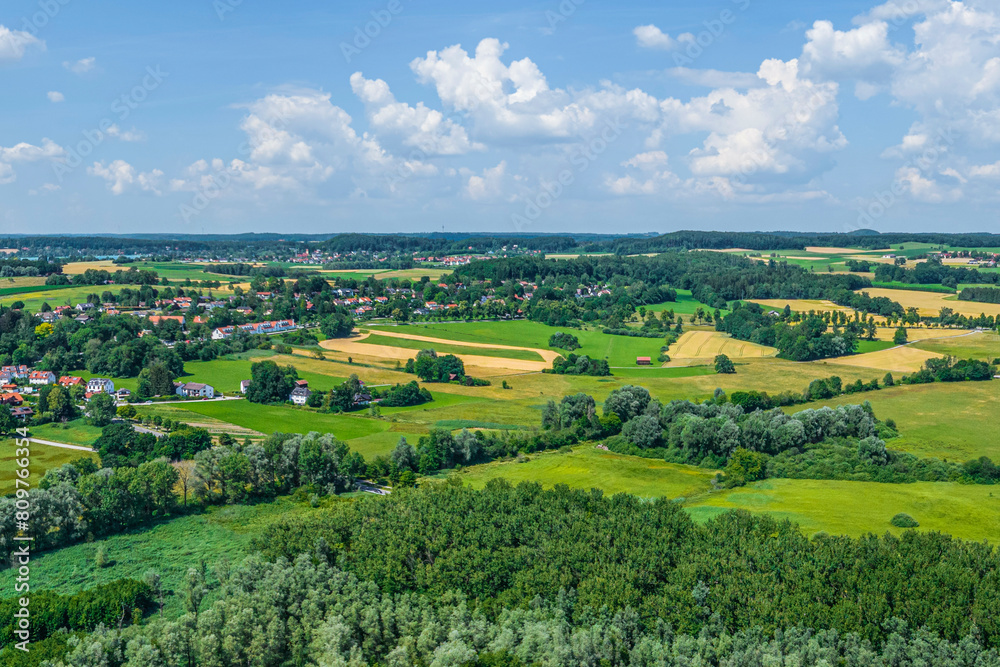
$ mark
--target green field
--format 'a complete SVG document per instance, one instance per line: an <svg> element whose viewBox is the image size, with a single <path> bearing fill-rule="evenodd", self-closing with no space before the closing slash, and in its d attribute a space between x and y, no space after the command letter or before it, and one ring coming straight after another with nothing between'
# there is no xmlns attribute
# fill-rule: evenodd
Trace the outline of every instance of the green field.
<svg viewBox="0 0 1000 667"><path fill-rule="evenodd" d="M388 429L388 424L376 420L348 415L323 414L304 408L255 404L245 400L234 400L230 401L194 401L184 404L182 410L207 416L263 433L268 434L275 432L296 433L305 433L313 431L324 433L332 433L340 439L347 440L372 434Z"/></svg>
<svg viewBox="0 0 1000 667"><path fill-rule="evenodd" d="M552 334L558 331L564 331L577 337L582 347L573 353L580 355L586 354L592 358L607 359L612 367L634 367L636 356L650 356L655 359L665 342L664 338L640 338L606 335L599 331L558 328L524 320L510 321L482 321L463 323L436 323L401 325L392 327L384 326L387 330L416 335L433 337L462 342L491 343L548 349L552 349L563 354L569 354L557 348L549 348L548 341ZM382 329L382 326L367 327L374 330Z"/></svg>
<svg viewBox="0 0 1000 667"><path fill-rule="evenodd" d="M25 309L34 312L39 312L43 303L47 303L53 308L64 305L75 305L81 302L86 302L89 295L94 294L101 295L105 290L116 294L126 286L118 285L88 285L86 286L74 286L52 287L46 290L4 296L0 297L0 304L7 306L16 301L23 301Z"/></svg>
<svg viewBox="0 0 1000 667"><path fill-rule="evenodd" d="M994 332L982 332L965 336L921 341L913 343L913 347L945 355L949 355L959 358L972 358L990 361L1000 357L1000 335Z"/></svg>
<svg viewBox="0 0 1000 667"><path fill-rule="evenodd" d="M63 289L71 289L73 286L50 286L42 284L43 285L27 285L11 287L4 287L0 288L0 297L5 297L13 295L22 295L40 292L51 292Z"/></svg>
<svg viewBox="0 0 1000 667"><path fill-rule="evenodd" d="M905 531L890 525L890 519L900 511L909 514L921 524L917 530L939 531L962 539L1000 541L1000 488L993 486L944 483L885 484L851 481L769 479L746 487L713 493L694 500L688 509L697 520L705 520L725 510L740 509L765 513L797 523L806 535L819 531L856 536L868 533L882 534L888 532L898 535Z"/></svg>
<svg viewBox="0 0 1000 667"><path fill-rule="evenodd" d="M617 455L584 445L567 454L556 452L532 455L527 463L497 462L463 469L459 474L462 481L476 488L484 486L489 480L502 477L513 483L532 481L548 487L563 483L573 488L598 488L608 494L624 492L645 497L664 497L680 499L696 520L703 521L724 511L736 509L765 513L797 523L807 535L819 531L857 536L867 533L904 532L888 523L896 513L906 512L920 521L920 530L937 530L963 539L999 541L1000 537L1000 488L992 486L943 483L888 484L845 481L770 479L736 489L712 491L711 480L715 472L695 467L665 463L657 460Z"/></svg>
<svg viewBox="0 0 1000 667"><path fill-rule="evenodd" d="M462 481L476 488L482 488L490 479L503 478L515 483L523 481L537 481L547 488L557 484L565 484L572 488L601 488L606 494L626 493L650 497L684 498L703 494L711 489L711 480L717 472L690 466L672 464L653 459L625 456L596 449L592 444L574 447L573 453L550 452L530 455L528 462L496 462L464 469L460 475Z"/></svg>
<svg viewBox="0 0 1000 667"><path fill-rule="evenodd" d="M168 595L164 613L172 617L183 613L181 588L189 567L198 567L201 560L212 566L224 558L235 564L251 553L250 540L271 523L314 511L307 503L296 503L287 497L271 502L248 506L209 507L204 513L185 516L95 542L79 544L32 557L32 588L68 594L124 578L142 579L147 571L153 570L160 575L165 589L175 594ZM0 572L0 585L5 590L12 590L15 571L8 568ZM94 556L99 544L103 546L111 564L104 568L95 567ZM216 582L215 576L210 573L210 581ZM327 500L326 504L339 501Z"/></svg>
<svg viewBox="0 0 1000 667"><path fill-rule="evenodd" d="M367 458L380 454L388 453L395 445L399 436L379 438L371 437L390 430L393 426L392 422L353 415L320 413L310 409L287 406L258 405L244 400L232 401L193 401L180 405L140 407L140 414L154 414L169 415L186 423L201 425L201 417L209 417L211 421L203 425L208 427L217 422L223 422L268 435L275 432L294 433L305 433L310 432L331 433L341 440L348 441L353 448Z"/></svg>
<svg viewBox="0 0 1000 667"><path fill-rule="evenodd" d="M35 487L48 469L57 468L78 458L92 458L97 461L96 455L84 451L67 449L38 444L30 444L29 468L31 488ZM0 439L0 495L5 495L15 490L14 471L20 467L15 464L15 439Z"/></svg>
<svg viewBox="0 0 1000 667"><path fill-rule="evenodd" d="M529 350L507 349L462 346L457 344L453 345L433 343L409 339L372 334L360 342L367 344L379 345L417 350L432 348L440 354L461 354L532 361L543 361L542 357L536 352Z"/></svg>
<svg viewBox="0 0 1000 667"><path fill-rule="evenodd" d="M859 340L858 343L856 353L858 354L862 354L889 349L896 346L892 341L871 340Z"/></svg>
<svg viewBox="0 0 1000 667"><path fill-rule="evenodd" d="M207 362L185 362L186 375L178 379L184 382L198 382L210 384L218 391L231 395L238 394L241 381L251 379L251 366L270 354L256 354L248 358L243 359L228 357L223 357ZM283 366L289 364L296 365L299 377L308 381L312 390L327 391L344 382L346 378L334 374L332 365L324 364L331 367L331 375L299 369L297 363L302 360L293 357L283 356L273 360ZM319 365L325 362L316 360Z"/></svg>
<svg viewBox="0 0 1000 667"><path fill-rule="evenodd" d="M100 435L102 429L89 424L85 418L81 418L65 423L52 423L30 427L30 433L32 437L57 442L87 446L91 446Z"/></svg>
<svg viewBox="0 0 1000 667"><path fill-rule="evenodd" d="M185 373L177 379L182 382L199 382L208 384L214 387L216 391L230 396L239 394L240 382L251 378L251 368L253 364L269 357L281 365L293 364L298 368L306 360L300 357L284 356L276 357L273 352L255 350L239 355L229 355L209 361L189 361L184 363ZM342 369L319 360L310 360L330 368L331 374L302 370L298 370L299 377L309 381L311 390L327 391L344 382L347 378L333 374ZM113 378L116 388L126 388L135 393L138 383L138 377L130 378ZM74 373L86 380L99 375L84 371L77 371Z"/></svg>
<svg viewBox="0 0 1000 667"><path fill-rule="evenodd" d="M918 284L904 283L896 281L890 282L873 282L872 285L876 288L894 289L914 291L923 291L950 294L954 294L957 290L940 284Z"/></svg>
<svg viewBox="0 0 1000 667"><path fill-rule="evenodd" d="M615 368L614 372L615 376L637 380L657 378L684 378L711 375L716 375L714 367L704 366L674 367L656 367L655 362L653 367L636 367Z"/></svg>
<svg viewBox="0 0 1000 667"><path fill-rule="evenodd" d="M991 419L1000 404L1000 380L985 382L940 383L900 386L862 394L846 395L830 400L788 408L790 412L827 405L833 406L870 401L879 419L894 419L902 437L887 442L890 448L952 461L966 461L983 455L1000 462L1000 440Z"/></svg>
<svg viewBox="0 0 1000 667"><path fill-rule="evenodd" d="M702 308L706 315L713 315L714 309L707 305L695 299L690 290L681 289L677 289L677 299L673 302L668 302L646 306L646 311L658 312L673 310L675 314L690 315L696 313L698 308ZM724 315L729 312L726 308L719 311Z"/></svg>

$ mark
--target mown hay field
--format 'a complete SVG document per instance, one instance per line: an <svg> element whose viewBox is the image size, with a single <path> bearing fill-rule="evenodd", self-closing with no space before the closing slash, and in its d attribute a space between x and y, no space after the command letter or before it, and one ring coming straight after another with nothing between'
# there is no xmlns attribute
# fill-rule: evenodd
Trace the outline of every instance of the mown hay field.
<svg viewBox="0 0 1000 667"><path fill-rule="evenodd" d="M851 308L838 305L830 301L826 300L782 299L752 299L747 301L759 304L766 310L782 311L786 305L794 312L807 313L811 311L822 312L833 312L838 311L847 312L853 314L855 311Z"/></svg>
<svg viewBox="0 0 1000 667"><path fill-rule="evenodd" d="M839 365L906 373L912 373L920 370L928 359L937 358L941 355L908 345L894 347L883 350L834 358L825 361ZM816 365L819 362L807 362Z"/></svg>
<svg viewBox="0 0 1000 667"><path fill-rule="evenodd" d="M716 355L724 354L734 359L774 357L777 353L777 349L735 339L724 333L711 331L688 331L681 336L676 343L670 346L668 353L671 359L670 365L690 365L694 362L708 362L713 360Z"/></svg>
<svg viewBox="0 0 1000 667"><path fill-rule="evenodd" d="M920 315L937 316L942 308L948 308L957 313L971 317L983 314L994 316L1000 315L1000 304L990 304L959 300L953 295L948 295L940 293L878 288L861 289L872 297L883 296L899 303L905 308L915 307Z"/></svg>

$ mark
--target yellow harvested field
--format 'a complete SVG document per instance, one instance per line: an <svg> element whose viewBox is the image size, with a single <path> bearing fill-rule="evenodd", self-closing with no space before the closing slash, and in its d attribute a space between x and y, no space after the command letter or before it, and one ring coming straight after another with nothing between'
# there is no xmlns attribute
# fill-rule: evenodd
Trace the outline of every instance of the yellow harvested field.
<svg viewBox="0 0 1000 667"><path fill-rule="evenodd" d="M852 308L837 305L830 301L824 300L798 300L768 299L766 300L747 300L762 305L765 309L782 310L787 304L793 311L807 313L810 311L825 312L841 311L854 313Z"/></svg>
<svg viewBox="0 0 1000 667"><path fill-rule="evenodd" d="M69 275L83 274L87 269L103 270L113 272L123 267L116 265L109 261L94 261L92 262L73 262L65 264L63 268L63 273Z"/></svg>
<svg viewBox="0 0 1000 667"><path fill-rule="evenodd" d="M26 277L12 277L0 279L0 288L17 288L38 286L45 285L46 281L46 277L42 276L30 276Z"/></svg>
<svg viewBox="0 0 1000 667"><path fill-rule="evenodd" d="M1000 304L991 304L968 301L961 301L948 294L929 292L880 288L862 289L872 297L882 296L898 302L905 308L915 307L920 315L937 316L942 308L946 307L962 315L973 317L983 314L994 316L1000 315Z"/></svg>
<svg viewBox="0 0 1000 667"><path fill-rule="evenodd" d="M842 365L899 372L914 372L919 371L927 359L943 357L942 355L920 349L907 345L874 352L806 363L821 364L825 366Z"/></svg>
<svg viewBox="0 0 1000 667"><path fill-rule="evenodd" d="M683 366L692 365L692 362L703 362L713 360L716 355L724 354L734 359L773 357L777 354L777 349L731 338L728 334L710 331L690 331L683 334L675 344L671 345L667 353L671 359L668 366Z"/></svg>
<svg viewBox="0 0 1000 667"><path fill-rule="evenodd" d="M951 329L916 327L906 327L908 342L913 342L934 339L941 339L967 335L973 332L972 330L964 329ZM893 327L878 327L876 337L879 340L889 341L893 340L897 328Z"/></svg>
<svg viewBox="0 0 1000 667"><path fill-rule="evenodd" d="M493 344L472 343L458 342L430 337L379 331L378 335L382 336L413 340L452 347L467 347L473 350L477 348L496 349L527 350L536 352L546 361L534 361L477 355L473 353L457 355L467 367L476 367L496 372L538 372L551 367L552 361L559 355L551 350ZM366 333L347 339L328 339L319 344L325 349L351 355L360 355L374 358L404 361L415 357L416 350L409 348L370 344L362 342L371 334Z"/></svg>

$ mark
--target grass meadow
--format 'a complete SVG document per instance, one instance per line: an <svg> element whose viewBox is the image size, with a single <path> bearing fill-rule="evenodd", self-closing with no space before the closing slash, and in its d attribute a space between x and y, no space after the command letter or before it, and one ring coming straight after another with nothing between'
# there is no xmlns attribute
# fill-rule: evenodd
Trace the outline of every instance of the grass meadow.
<svg viewBox="0 0 1000 667"><path fill-rule="evenodd" d="M856 536L868 533L883 534L887 532L898 535L907 530L893 527L889 522L896 513L904 512L914 517L921 526L915 530L938 531L961 539L1000 541L1000 490L997 486L923 482L910 484L882 484L869 482L814 480L769 479L740 488L712 493L694 500L688 508L695 520L705 520L726 510L741 509L768 514L797 523L805 534L810 535L818 531Z"/></svg>
<svg viewBox="0 0 1000 667"><path fill-rule="evenodd" d="M46 290L38 291L22 292L0 296L0 304L8 306L16 301L23 301L25 309L34 312L39 312L43 304L47 303L53 308L64 305L74 305L81 302L86 302L89 294L102 294L105 290L116 294L125 286L119 285L88 285L86 286L72 286L52 287Z"/></svg>
<svg viewBox="0 0 1000 667"><path fill-rule="evenodd" d="M249 541L271 523L314 511L308 503L298 503L289 498L281 498L273 502L247 506L211 506L202 513L183 516L98 541L78 544L55 551L32 556L32 587L36 590L50 590L62 594L69 594L124 578L143 579L146 572L152 570L160 575L165 589L173 594L166 597L165 616L174 617L184 613L181 591L187 570L203 562L213 565L224 559L236 564L251 552ZM9 568L0 572L0 586L5 590L13 590L15 571ZM98 546L103 546L111 564L101 569L93 563ZM209 580L214 583L218 580L210 569ZM324 504L344 501L325 499ZM213 596L211 592L207 598L209 605Z"/></svg>
<svg viewBox="0 0 1000 667"><path fill-rule="evenodd" d="M32 443L30 446L29 467L30 476L29 481L33 489L44 475L47 470L58 467L80 458L92 458L97 461L97 455L83 451L67 449ZM0 495L11 493L15 490L14 473L15 469L19 469L15 462L16 440L12 438L0 439Z"/></svg>
<svg viewBox="0 0 1000 667"><path fill-rule="evenodd" d="M944 338L933 340L925 340L913 343L914 347L939 354L953 356L957 358L971 358L989 361L1000 357L1000 336L995 332L979 332L966 336L951 338Z"/></svg>
<svg viewBox="0 0 1000 667"><path fill-rule="evenodd" d="M996 406L1000 404L1000 381L982 382L940 383L900 386L859 394L843 396L830 400L789 408L793 413L806 408L827 405L833 406L870 401L879 419L894 419L902 436L887 443L890 448L910 452L919 456L926 456L960 462L984 456L1000 462L1000 440L989 416L996 414Z"/></svg>
<svg viewBox="0 0 1000 667"><path fill-rule="evenodd" d="M532 454L527 462L508 461L491 463L464 469L460 474L461 481L476 488L481 488L492 479L503 478L515 483L526 481L538 482L547 488L563 483L571 488L599 488L607 494L626 493L650 497L684 498L703 494L712 489L711 480L717 472L690 466L673 464L653 459L625 456L597 449L592 445L583 445L574 448L571 453L555 452Z"/></svg>
<svg viewBox="0 0 1000 667"><path fill-rule="evenodd" d="M85 446L91 446L100 435L102 429L89 424L84 417L63 423L52 423L30 427L30 433L32 437L63 443Z"/></svg>

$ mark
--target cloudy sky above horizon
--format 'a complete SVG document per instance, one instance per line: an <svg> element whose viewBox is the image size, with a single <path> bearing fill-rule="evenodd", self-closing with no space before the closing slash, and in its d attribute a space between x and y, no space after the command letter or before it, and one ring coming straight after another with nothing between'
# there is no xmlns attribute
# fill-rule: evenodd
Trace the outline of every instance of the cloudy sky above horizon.
<svg viewBox="0 0 1000 667"><path fill-rule="evenodd" d="M452 1L366 0L343 7L313 1L207 0L128 4L66 0L10 1L0 11L0 223L3 233L338 231L661 232L682 229L844 231L865 227L885 231L1000 231L1000 0L894 0L890 3L726 0L704 2L571 0L467 4Z"/></svg>

